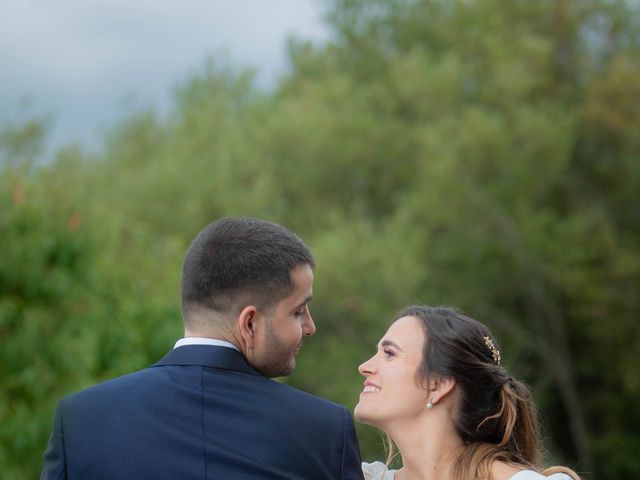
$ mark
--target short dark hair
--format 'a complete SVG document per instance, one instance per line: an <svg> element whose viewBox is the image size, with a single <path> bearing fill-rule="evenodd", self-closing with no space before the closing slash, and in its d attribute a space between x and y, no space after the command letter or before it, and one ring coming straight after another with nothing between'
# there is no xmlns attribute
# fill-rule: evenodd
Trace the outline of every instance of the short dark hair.
<svg viewBox="0 0 640 480"><path fill-rule="evenodd" d="M246 299L264 309L269 309L293 291L294 287L290 274L297 266L308 265L314 268L314 261L309 249L297 235L277 224L250 218L223 218L208 225L195 237L184 258L181 283L183 316L191 307L197 306L224 313L233 308L239 299Z"/></svg>

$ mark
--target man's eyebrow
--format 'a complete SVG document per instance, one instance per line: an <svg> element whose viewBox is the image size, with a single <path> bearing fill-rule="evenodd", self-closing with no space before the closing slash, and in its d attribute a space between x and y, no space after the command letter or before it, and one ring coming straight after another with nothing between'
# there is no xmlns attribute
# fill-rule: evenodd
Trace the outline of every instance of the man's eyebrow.
<svg viewBox="0 0 640 480"><path fill-rule="evenodd" d="M294 306L294 310L301 308L310 302L312 298L312 295L307 296L302 302L295 307Z"/></svg>
<svg viewBox="0 0 640 480"><path fill-rule="evenodd" d="M399 347L399 345L394 342L390 340L383 340L380 342L380 346L382 347L391 346L399 350L399 351L403 351L401 347Z"/></svg>

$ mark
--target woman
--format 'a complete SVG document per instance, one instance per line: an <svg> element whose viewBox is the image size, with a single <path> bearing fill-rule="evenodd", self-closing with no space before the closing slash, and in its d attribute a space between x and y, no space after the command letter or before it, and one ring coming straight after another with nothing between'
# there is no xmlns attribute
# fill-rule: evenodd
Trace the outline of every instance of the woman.
<svg viewBox="0 0 640 480"><path fill-rule="evenodd" d="M501 364L501 356L491 332L486 326L449 308L422 306L413 306L403 310L378 344L377 353L358 368L365 378L364 387L355 410L355 419L382 429L401 454L403 468L389 471L381 462L363 465L366 480L414 480L418 479L495 480L535 480L549 478L556 480L580 479L575 473L565 467L555 467L539 472L540 442L536 411L527 388L508 374ZM393 456L391 450L387 464Z"/></svg>

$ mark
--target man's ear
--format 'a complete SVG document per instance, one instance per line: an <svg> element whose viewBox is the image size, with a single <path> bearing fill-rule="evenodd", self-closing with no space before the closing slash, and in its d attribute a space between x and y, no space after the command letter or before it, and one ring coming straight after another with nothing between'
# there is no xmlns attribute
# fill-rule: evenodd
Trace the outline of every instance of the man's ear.
<svg viewBox="0 0 640 480"><path fill-rule="evenodd" d="M257 310L255 306L250 305L243 308L237 319L239 330L247 350L251 350L254 348L257 323Z"/></svg>
<svg viewBox="0 0 640 480"><path fill-rule="evenodd" d="M451 393L454 388L456 384L455 378L451 376L437 376L429 381L429 397L434 405L435 404L440 401L450 393Z"/></svg>

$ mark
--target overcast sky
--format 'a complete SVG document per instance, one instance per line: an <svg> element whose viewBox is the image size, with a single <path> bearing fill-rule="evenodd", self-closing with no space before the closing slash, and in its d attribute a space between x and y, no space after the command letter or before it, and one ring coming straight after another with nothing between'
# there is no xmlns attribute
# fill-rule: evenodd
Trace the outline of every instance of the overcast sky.
<svg viewBox="0 0 640 480"><path fill-rule="evenodd" d="M0 125L46 114L52 121L48 139L49 153L67 142L78 141L86 147L95 148L118 119L132 110L152 105L162 112L169 108L175 86L201 67L208 56L224 58L233 65L253 67L257 72L259 85L269 88L286 70L285 40L290 35L321 42L329 36L328 31L322 21L323 4L318 0L57 0L0 0Z"/></svg>

